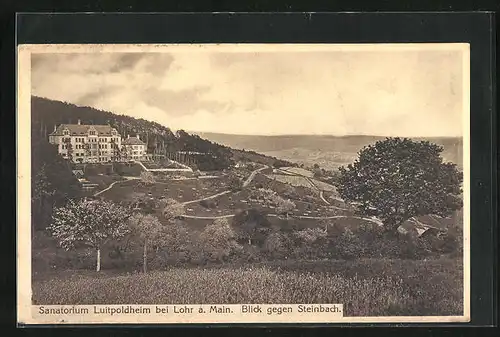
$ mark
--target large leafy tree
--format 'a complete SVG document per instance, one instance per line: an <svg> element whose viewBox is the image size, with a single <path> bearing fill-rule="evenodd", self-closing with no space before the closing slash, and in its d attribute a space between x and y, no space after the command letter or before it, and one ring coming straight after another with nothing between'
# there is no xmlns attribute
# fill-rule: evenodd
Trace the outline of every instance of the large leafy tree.
<svg viewBox="0 0 500 337"><path fill-rule="evenodd" d="M229 222L226 218L221 218L215 220L212 224L207 225L199 237L199 245L204 254L211 260L222 262L232 254L241 248L237 241L236 242L237 237Z"/></svg>
<svg viewBox="0 0 500 337"><path fill-rule="evenodd" d="M163 216L167 221L172 222L177 218L178 218L185 214L185 209L184 204L183 204L172 198L169 198L161 200L159 208L163 210L162 211Z"/></svg>
<svg viewBox="0 0 500 337"><path fill-rule="evenodd" d="M100 265L101 247L110 240L121 238L129 232L128 220L129 216L128 209L109 201L82 199L78 201L69 200L66 205L55 209L52 217L52 221L48 228L51 233L59 242L60 246L67 250L79 245L84 245L95 249L97 253L96 270L100 271Z"/></svg>
<svg viewBox="0 0 500 337"><path fill-rule="evenodd" d="M288 219L290 212L297 206L293 202L287 199L284 199L279 196L276 196L273 198L276 205L276 211L279 215L283 215L284 216Z"/></svg>
<svg viewBox="0 0 500 337"><path fill-rule="evenodd" d="M462 207L461 186L463 179L462 173L458 171L455 164L444 162L441 156L442 147L427 141L415 141L405 138L388 138L365 147L359 153L359 157L354 163L340 169L340 175L336 185L341 196L344 200L357 203L359 212L365 215L376 216L382 220L388 231L394 231L406 220L414 216L433 214L448 216L454 211Z"/></svg>

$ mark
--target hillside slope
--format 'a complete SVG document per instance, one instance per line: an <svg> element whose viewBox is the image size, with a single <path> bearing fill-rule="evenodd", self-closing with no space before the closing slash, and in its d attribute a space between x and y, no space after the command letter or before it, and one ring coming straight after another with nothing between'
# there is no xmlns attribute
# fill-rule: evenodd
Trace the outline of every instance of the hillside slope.
<svg viewBox="0 0 500 337"><path fill-rule="evenodd" d="M76 123L79 119L82 124L108 124L117 129L122 136L131 135L138 135L147 143L148 153L153 153L161 155L181 151L201 153L205 155L196 155L195 165L201 170L219 170L228 168L236 161L240 160L257 162L270 165L278 159L253 152L248 152L231 149L230 147L203 138L195 134L190 134L182 130L174 132L169 128L158 123L88 107L83 107L68 103L32 96L31 106L32 130L32 144L48 140L48 135L53 131L55 126L63 123L67 124ZM291 163L284 162L283 165L291 165Z"/></svg>
<svg viewBox="0 0 500 337"><path fill-rule="evenodd" d="M167 127L154 122L100 110L90 107L82 107L72 104L33 96L31 106L32 130L32 143L42 140L47 140L49 134L53 131L55 126L64 123L77 123L78 119L83 124L108 124L117 129L122 136L131 135L139 135L147 144L148 152L162 155L179 151L191 151L205 154L196 157L198 167L203 170L214 170L228 168L232 163L232 153L229 148L201 138L197 135L191 135L181 130L174 133Z"/></svg>

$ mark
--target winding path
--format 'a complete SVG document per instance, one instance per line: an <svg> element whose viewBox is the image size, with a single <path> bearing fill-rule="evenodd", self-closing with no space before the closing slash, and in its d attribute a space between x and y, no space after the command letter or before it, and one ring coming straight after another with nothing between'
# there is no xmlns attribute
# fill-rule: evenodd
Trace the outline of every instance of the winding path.
<svg viewBox="0 0 500 337"><path fill-rule="evenodd" d="M204 197L197 199L184 202L180 203L183 205L187 205L199 202L204 200L208 200L217 198L218 197L232 192L228 190L221 192L210 196Z"/></svg>
<svg viewBox="0 0 500 337"><path fill-rule="evenodd" d="M230 189L216 194L210 196L188 201L182 203L182 205L187 205L199 202L204 200L208 200L212 199L231 193ZM269 166L265 165L264 166L251 172L251 173L248 178L247 178L243 184L243 187L247 187L253 180L257 174L268 167Z"/></svg>
<svg viewBox="0 0 500 337"><path fill-rule="evenodd" d="M140 178L138 177L128 177L124 179L126 180L122 180L116 181L110 184L109 186L102 190L95 193L93 196L97 196L109 190L116 184L125 182L131 180L136 180Z"/></svg>
<svg viewBox="0 0 500 337"><path fill-rule="evenodd" d="M356 216L343 215L333 216L322 217L304 216L300 216L290 215L289 218L304 219L324 220L335 219L346 218L357 219L377 224L379 226L383 226L383 224L380 220L371 218L360 217ZM209 220L213 220L225 218L230 218L235 216L235 214L226 214L228 215L210 216L183 215L184 218L197 219ZM272 217L278 217L278 214L267 214L267 216Z"/></svg>
<svg viewBox="0 0 500 337"><path fill-rule="evenodd" d="M257 174L265 169L269 168L269 166L267 165L263 165L262 167L253 171L252 172L249 176L245 181L243 184L243 187L247 187L252 181L255 178L256 174Z"/></svg>

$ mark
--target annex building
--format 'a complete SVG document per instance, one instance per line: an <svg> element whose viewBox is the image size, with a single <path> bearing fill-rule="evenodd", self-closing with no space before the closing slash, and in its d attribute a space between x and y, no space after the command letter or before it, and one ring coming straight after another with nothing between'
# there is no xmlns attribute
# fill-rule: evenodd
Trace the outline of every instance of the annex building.
<svg viewBox="0 0 500 337"><path fill-rule="evenodd" d="M123 140L122 144L123 146L123 155L128 159L139 160L143 160L146 158L147 148L146 143L141 140L139 135L133 137L127 136L127 138Z"/></svg>

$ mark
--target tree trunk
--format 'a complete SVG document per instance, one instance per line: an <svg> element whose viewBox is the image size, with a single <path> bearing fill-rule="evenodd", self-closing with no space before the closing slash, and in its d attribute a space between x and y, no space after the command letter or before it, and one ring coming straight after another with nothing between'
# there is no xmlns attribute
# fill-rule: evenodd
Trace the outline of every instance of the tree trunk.
<svg viewBox="0 0 500 337"><path fill-rule="evenodd" d="M147 273L147 240L146 238L144 242L143 257L143 272L146 273Z"/></svg>
<svg viewBox="0 0 500 337"><path fill-rule="evenodd" d="M98 247L97 250L97 259L96 270L98 273L101 269L101 254L100 247Z"/></svg>

